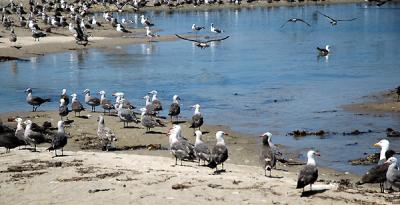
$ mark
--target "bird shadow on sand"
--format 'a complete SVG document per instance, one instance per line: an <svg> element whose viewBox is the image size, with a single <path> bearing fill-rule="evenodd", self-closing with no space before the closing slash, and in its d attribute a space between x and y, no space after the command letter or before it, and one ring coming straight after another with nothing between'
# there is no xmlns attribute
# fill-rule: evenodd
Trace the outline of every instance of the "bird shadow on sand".
<svg viewBox="0 0 400 205"><path fill-rule="evenodd" d="M54 158L67 157L71 155L58 155L56 156L52 156L52 158Z"/></svg>
<svg viewBox="0 0 400 205"><path fill-rule="evenodd" d="M132 126L126 126L121 128L134 129L142 129L140 127Z"/></svg>
<svg viewBox="0 0 400 205"><path fill-rule="evenodd" d="M168 133L164 133L159 131L148 131L144 133L147 134L166 134Z"/></svg>
<svg viewBox="0 0 400 205"><path fill-rule="evenodd" d="M217 170L212 173L211 175L218 175L226 172L226 170L224 169L220 169L222 170Z"/></svg>
<svg viewBox="0 0 400 205"><path fill-rule="evenodd" d="M267 178L280 179L284 177L282 176L268 176L270 175L266 176Z"/></svg>
<svg viewBox="0 0 400 205"><path fill-rule="evenodd" d="M301 197L308 197L312 196L316 194L323 193L329 189L321 189L319 190L311 190L302 192Z"/></svg>
<svg viewBox="0 0 400 205"><path fill-rule="evenodd" d="M89 119L89 117L85 116L75 116L78 118L85 119Z"/></svg>
<svg viewBox="0 0 400 205"><path fill-rule="evenodd" d="M172 122L172 124L182 124L187 122L185 121L176 121Z"/></svg>
<svg viewBox="0 0 400 205"><path fill-rule="evenodd" d="M171 167L193 167L194 169L194 166L186 164L181 164L183 165L177 164L178 165L173 164L175 165L171 165Z"/></svg>

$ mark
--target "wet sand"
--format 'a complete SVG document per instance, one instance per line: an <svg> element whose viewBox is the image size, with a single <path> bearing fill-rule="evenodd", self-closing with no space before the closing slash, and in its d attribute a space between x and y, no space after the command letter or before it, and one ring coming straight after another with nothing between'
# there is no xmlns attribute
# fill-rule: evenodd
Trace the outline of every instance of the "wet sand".
<svg viewBox="0 0 400 205"><path fill-rule="evenodd" d="M398 96L394 88L393 90L389 90L371 94L372 95L363 96L361 100L365 102L359 103L355 103L347 105L342 106L343 109L350 112L371 113L400 113L400 101L398 101Z"/></svg>

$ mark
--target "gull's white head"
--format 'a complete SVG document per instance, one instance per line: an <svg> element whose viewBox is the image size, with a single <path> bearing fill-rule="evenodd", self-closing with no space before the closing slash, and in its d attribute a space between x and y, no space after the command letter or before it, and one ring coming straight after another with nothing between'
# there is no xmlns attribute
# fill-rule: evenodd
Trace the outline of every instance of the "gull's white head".
<svg viewBox="0 0 400 205"><path fill-rule="evenodd" d="M328 45L326 45L325 49L328 51L330 51L330 46Z"/></svg>
<svg viewBox="0 0 400 205"><path fill-rule="evenodd" d="M320 154L318 152L311 150L309 152L308 150L307 156L308 160L307 161L307 165L314 165L315 167L316 163L314 157L315 156L320 156Z"/></svg>
<svg viewBox="0 0 400 205"><path fill-rule="evenodd" d="M216 134L217 145L219 143L225 144L224 141L224 135L228 135L228 134L222 131L217 131Z"/></svg>
<svg viewBox="0 0 400 205"><path fill-rule="evenodd" d="M76 98L78 96L76 95L78 94L74 93L70 95L72 96L70 97Z"/></svg>
<svg viewBox="0 0 400 205"><path fill-rule="evenodd" d="M385 139L383 139L373 145L375 147L379 147L383 150L387 151L389 149L389 145L390 145L389 141Z"/></svg>
<svg viewBox="0 0 400 205"><path fill-rule="evenodd" d="M21 119L23 118L16 118L15 121L19 124L21 124L23 120Z"/></svg>
<svg viewBox="0 0 400 205"><path fill-rule="evenodd" d="M391 157L384 163L391 164L397 164L397 158L393 157Z"/></svg>
<svg viewBox="0 0 400 205"><path fill-rule="evenodd" d="M83 94L90 94L90 90L89 89L85 89L83 92Z"/></svg>
<svg viewBox="0 0 400 205"><path fill-rule="evenodd" d="M101 95L105 95L107 93L103 90L102 90L98 93Z"/></svg>
<svg viewBox="0 0 400 205"><path fill-rule="evenodd" d="M180 97L178 95L174 95L173 98L174 101L180 100Z"/></svg>
<svg viewBox="0 0 400 205"><path fill-rule="evenodd" d="M67 90L66 89L62 89L62 95L66 95Z"/></svg>

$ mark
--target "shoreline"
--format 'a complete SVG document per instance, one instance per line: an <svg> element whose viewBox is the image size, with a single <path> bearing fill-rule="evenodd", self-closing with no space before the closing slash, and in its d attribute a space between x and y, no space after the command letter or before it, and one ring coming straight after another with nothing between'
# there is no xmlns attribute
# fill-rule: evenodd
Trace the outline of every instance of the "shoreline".
<svg viewBox="0 0 400 205"><path fill-rule="evenodd" d="M0 62L5 61L18 59L23 60L30 57L42 56L46 54L54 53L67 52L73 50L81 50L93 48L98 48L109 49L116 46L149 43L149 39L145 35L145 30L140 28L131 29L127 28L132 32L131 37L122 37L126 34L116 33L115 29L101 20L103 27L95 28L95 30L91 30L93 37L89 37L89 45L85 47L75 44L74 39L67 28L60 28L48 33L49 36L41 39L40 42L34 42L31 33L28 29L22 29L19 27L15 27L15 31L18 39L16 43L10 43L8 39L9 31L1 31L0 34L4 35L4 37L0 39L0 48L3 52L0 56ZM244 2L240 5L226 3L222 5L202 5L195 7L186 4L179 8L170 9L168 6L153 7L145 7L140 10L147 11L197 11L242 8L268 8L284 6L298 6L317 5L344 4L362 3L364 0L352 0L348 1L344 0L327 0L322 2L308 1L300 3L291 3L282 1L269 3L265 1L259 1L250 3ZM157 37L153 40L164 42L178 40L177 36L171 35ZM103 12L106 8L97 6L90 11L94 12ZM106 9L113 11L111 6ZM47 26L41 25L41 27L49 27Z"/></svg>

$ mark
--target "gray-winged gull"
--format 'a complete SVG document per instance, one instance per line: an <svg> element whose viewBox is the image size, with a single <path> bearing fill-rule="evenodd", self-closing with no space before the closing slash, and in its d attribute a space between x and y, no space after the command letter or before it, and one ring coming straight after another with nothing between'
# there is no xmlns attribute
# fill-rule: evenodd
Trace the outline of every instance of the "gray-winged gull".
<svg viewBox="0 0 400 205"><path fill-rule="evenodd" d="M69 136L65 133L64 128L64 122L62 121L58 121L57 127L58 125L58 129L57 133L55 133L52 139L51 145L48 149L49 151L54 150L55 156L58 156L56 151L57 149L61 149L62 153L61 156L63 156L63 148L67 143L67 139Z"/></svg>
<svg viewBox="0 0 400 205"><path fill-rule="evenodd" d="M35 96L32 95L32 90L33 89L29 88L24 91L28 94L27 95L26 100L28 104L32 105L33 109L32 111L35 112L40 105L46 102L50 102L52 100L49 98L43 98Z"/></svg>
<svg viewBox="0 0 400 205"><path fill-rule="evenodd" d="M3 125L2 121L0 119L0 147L5 147L6 149L6 153L11 151L9 150L11 149L25 144L24 141L19 140L15 135L15 131L7 126Z"/></svg>
<svg viewBox="0 0 400 205"><path fill-rule="evenodd" d="M397 158L393 157L391 157L384 163L387 163L389 166L386 175L386 180L390 186L400 189L400 170L398 169L397 162Z"/></svg>
<svg viewBox="0 0 400 205"><path fill-rule="evenodd" d="M216 138L217 142L215 146L213 148L211 154L211 158L209 163L208 166L209 167L213 169L214 167L218 172L218 168L217 165L221 164L222 166L222 171L223 169L223 164L228 158L228 150L224 141L224 135L228 135L222 131L218 131L216 134Z"/></svg>
<svg viewBox="0 0 400 205"><path fill-rule="evenodd" d="M100 105L100 99L92 96L90 95L90 91L89 89L85 89L83 92L84 95L85 93L85 103L89 105L90 107L91 105L91 111L94 112L95 112L95 107Z"/></svg>
<svg viewBox="0 0 400 205"><path fill-rule="evenodd" d="M297 184L296 188L299 189L299 188L303 188L303 193L304 191L304 187L308 185L310 185L310 190L312 190L312 185L318 178L318 170L314 156L320 156L320 154L312 150L309 150L307 154L307 159L308 157L307 163L300 171L299 175L298 176Z"/></svg>
<svg viewBox="0 0 400 205"><path fill-rule="evenodd" d="M178 136L179 134L177 130L173 128L170 132L169 138L170 142L170 148L171 154L175 157L176 161L175 160L175 165L177 165L177 160L180 159L182 166L182 160L188 158L189 156L189 151L185 145L179 140L178 141Z"/></svg>
<svg viewBox="0 0 400 205"><path fill-rule="evenodd" d="M25 139L25 141L34 146L34 151L36 151L36 145L39 144L43 143L47 140L46 139L43 132L44 132L44 130L30 120L26 120L24 123L26 124L24 135Z"/></svg>
<svg viewBox="0 0 400 205"><path fill-rule="evenodd" d="M74 111L76 117L76 113L79 113L79 117L80 116L80 112L85 110L85 109L78 99L77 100L77 95L78 94L74 93L70 96L72 96L71 105L72 111Z"/></svg>
<svg viewBox="0 0 400 205"><path fill-rule="evenodd" d="M117 138L114 132L109 128L105 126L104 117L103 115L100 115L98 121L99 121L98 124L97 134L101 141L102 145L102 149L108 151L110 147L111 148L113 147L112 143L113 141L117 141Z"/></svg>
<svg viewBox="0 0 400 205"><path fill-rule="evenodd" d="M267 171L269 171L269 176L271 177L272 168L274 168L277 160L274 152L271 146L270 141L272 134L268 132L267 132L263 134L259 137L262 137L262 142L261 159L265 173L265 176L267 176Z"/></svg>
<svg viewBox="0 0 400 205"><path fill-rule="evenodd" d="M153 90L148 93L153 95L152 96L151 102L153 107L153 111L157 113L162 110L163 110L162 105L160 101L157 97L158 92L155 90Z"/></svg>
<svg viewBox="0 0 400 205"><path fill-rule="evenodd" d="M177 121L180 113L180 107L179 103L180 97L178 95L174 95L173 97L173 101L171 105L170 104L169 112L168 116L169 115L172 122L173 122L173 118L176 117Z"/></svg>
<svg viewBox="0 0 400 205"><path fill-rule="evenodd" d="M135 114L134 114L133 110L127 109L123 107L123 105L122 101L119 105L119 106L118 110L117 108L118 116L123 123L123 126L124 128L129 126L129 122L133 122L138 123L138 120Z"/></svg>
<svg viewBox="0 0 400 205"><path fill-rule="evenodd" d="M150 96L147 95L143 97L145 99L146 111L146 115L155 116L157 114L154 110L153 104L152 103L150 99Z"/></svg>
<svg viewBox="0 0 400 205"><path fill-rule="evenodd" d="M69 102L69 96L67 94L67 90L66 89L62 89L62 94L60 95L60 99L64 99L65 103L65 105L69 105L70 100Z"/></svg>
<svg viewBox="0 0 400 205"><path fill-rule="evenodd" d="M200 130L196 130L198 131L195 131L196 137L195 145L194 148L195 154L198 160L199 160L198 163L200 166L200 162L202 159L205 165L205 162L209 162L210 161L211 153L206 143L203 142L202 137L202 133Z"/></svg>
<svg viewBox="0 0 400 205"><path fill-rule="evenodd" d="M179 141L181 141L184 146L186 146L189 151L189 155L187 159L189 160L193 160L197 158L196 157L194 149L194 145L191 143L190 143L188 139L183 136L182 131L182 127L179 125L174 125L173 128L177 131L178 135L177 137Z"/></svg>
<svg viewBox="0 0 400 205"><path fill-rule="evenodd" d="M63 120L63 117L67 117L67 119L68 121L68 119L67 115L68 117L69 111L68 107L65 103L65 101L62 97L60 100L59 113L61 120Z"/></svg>
<svg viewBox="0 0 400 205"><path fill-rule="evenodd" d="M200 131L200 129L203 124L203 117L200 111L200 105L198 104L194 105L191 107L195 108L194 115L192 116L192 120L190 128L193 128L195 130L197 127Z"/></svg>
<svg viewBox="0 0 400 205"><path fill-rule="evenodd" d="M147 110L146 108L142 108L140 109L141 113L141 124L146 128L146 132L149 132L151 128L158 127L164 127L164 126L161 122L154 119L150 116L146 114Z"/></svg>
<svg viewBox="0 0 400 205"><path fill-rule="evenodd" d="M107 110L110 116L110 114L112 109L116 109L115 108L111 101L108 100L105 95L106 95L106 92L103 90L99 92L100 96L101 96L100 99L100 103L103 109L103 113L107 112L105 111Z"/></svg>
<svg viewBox="0 0 400 205"><path fill-rule="evenodd" d="M20 141L24 143L25 146L26 144L26 143L24 135L25 130L22 124L23 124L23 120L20 118L16 118L15 121L17 122L17 126L15 131L15 135Z"/></svg>

